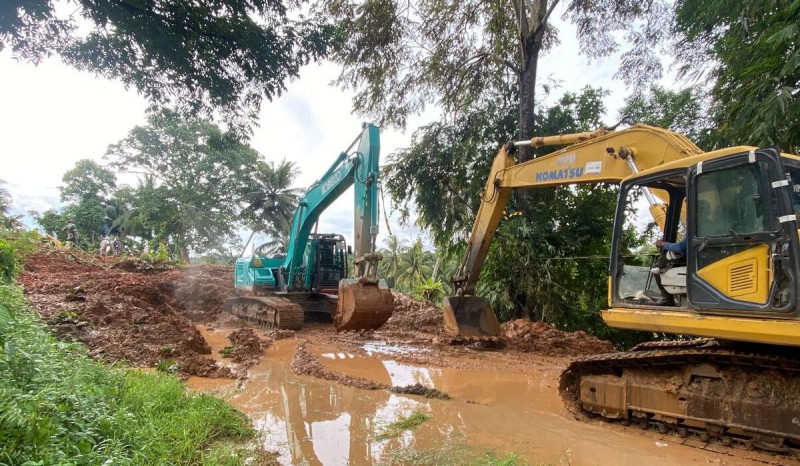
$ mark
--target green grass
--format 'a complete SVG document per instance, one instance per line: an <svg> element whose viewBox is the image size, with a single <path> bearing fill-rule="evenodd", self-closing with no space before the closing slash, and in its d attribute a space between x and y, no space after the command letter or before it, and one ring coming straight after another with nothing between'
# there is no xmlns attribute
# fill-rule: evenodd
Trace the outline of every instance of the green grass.
<svg viewBox="0 0 800 466"><path fill-rule="evenodd" d="M443 447L439 449L420 450L413 447L407 447L391 451L382 464L392 465L396 464L413 465L445 465L460 466L518 466L527 464L524 460L520 459L516 453L498 456L495 451L486 451L460 443L447 441L443 443Z"/></svg>
<svg viewBox="0 0 800 466"><path fill-rule="evenodd" d="M221 400L207 395L189 394L174 376L120 368L109 368L88 358L82 345L58 341L51 336L44 325L24 305L20 287L0 283L0 464L243 464L247 459L258 455L258 448L232 447L254 441L255 433L246 417Z"/></svg>
<svg viewBox="0 0 800 466"><path fill-rule="evenodd" d="M415 429L422 424L431 418L431 414L424 413L419 411L415 411L407 417L402 417L387 426L382 433L377 436L377 440L384 440L397 437L405 431Z"/></svg>

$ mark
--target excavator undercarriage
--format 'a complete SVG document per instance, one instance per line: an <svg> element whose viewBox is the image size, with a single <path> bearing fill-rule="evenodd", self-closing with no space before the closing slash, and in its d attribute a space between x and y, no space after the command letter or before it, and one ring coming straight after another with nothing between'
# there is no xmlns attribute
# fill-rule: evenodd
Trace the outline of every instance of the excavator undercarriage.
<svg viewBox="0 0 800 466"><path fill-rule="evenodd" d="M561 376L560 390L567 406L576 414L599 416L605 420L637 425L682 437L692 436L700 441L747 448L756 448L782 453L800 453L800 362L790 350L764 346L724 343L709 338L689 341L645 343L625 352L596 355L573 361Z"/></svg>

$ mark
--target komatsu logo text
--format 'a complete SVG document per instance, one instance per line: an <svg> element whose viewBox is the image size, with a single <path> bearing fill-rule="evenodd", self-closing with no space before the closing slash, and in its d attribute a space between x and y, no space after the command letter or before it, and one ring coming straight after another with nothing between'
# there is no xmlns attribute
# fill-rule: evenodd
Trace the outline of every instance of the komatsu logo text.
<svg viewBox="0 0 800 466"><path fill-rule="evenodd" d="M572 167L556 170L540 171L535 174L535 182L541 182L554 180L569 179L581 177L584 173L584 167Z"/></svg>

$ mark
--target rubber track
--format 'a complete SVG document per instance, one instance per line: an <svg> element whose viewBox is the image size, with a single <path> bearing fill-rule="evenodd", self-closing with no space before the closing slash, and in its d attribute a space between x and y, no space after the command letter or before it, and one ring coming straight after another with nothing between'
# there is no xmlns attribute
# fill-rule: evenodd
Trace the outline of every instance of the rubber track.
<svg viewBox="0 0 800 466"><path fill-rule="evenodd" d="M584 375L598 375L616 373L627 368L651 368L661 366L679 367L693 364L710 363L722 366L756 367L760 369L773 369L789 373L800 373L800 360L780 354L751 352L738 350L721 346L713 339L700 339L692 341L651 342L639 345L630 351L589 356L571 362L561 375L559 387L559 391L568 409L575 414L581 414L591 417L599 417L608 422L620 422L619 420L606 418L584 410L578 400L580 377ZM767 447L759 448L774 453L788 453L796 458L800 457L800 449L793 444L779 450L773 450ZM662 433L673 431L673 426L650 419L647 423ZM701 441L707 442L716 435L707 429L699 435ZM748 449L748 442L737 441L727 445ZM681 431L681 437L685 437L687 430L696 434L696 429L688 428Z"/></svg>

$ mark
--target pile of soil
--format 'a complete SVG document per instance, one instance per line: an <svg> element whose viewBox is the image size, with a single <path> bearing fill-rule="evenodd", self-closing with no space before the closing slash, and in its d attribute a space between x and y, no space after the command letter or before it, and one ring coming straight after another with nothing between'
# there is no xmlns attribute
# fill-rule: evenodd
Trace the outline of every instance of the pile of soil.
<svg viewBox="0 0 800 466"><path fill-rule="evenodd" d="M232 349L229 354L224 354L224 357L229 357L244 368L248 368L258 363L261 359L266 351L273 342L271 341L259 338L253 329L249 328L239 328L228 335Z"/></svg>
<svg viewBox="0 0 800 466"><path fill-rule="evenodd" d="M91 356L111 362L123 360L134 367L154 367L160 362L170 365L175 363L180 374L213 377L229 377L233 375L230 369L219 367L201 355L210 354L211 349L195 327L196 323L205 323L218 315L225 297L234 294L230 282L232 269L218 266L195 266L182 269L158 269L146 267L134 260L99 260L85 253L43 250L27 256L24 272L19 277L31 305L61 338L71 337L85 344Z"/></svg>
<svg viewBox="0 0 800 466"><path fill-rule="evenodd" d="M391 392L401 394L410 394L422 396L429 398L446 400L450 400L451 398L448 394L440 391L434 388L429 388L419 383L405 386L393 386L390 390Z"/></svg>
<svg viewBox="0 0 800 466"><path fill-rule="evenodd" d="M331 370L323 366L319 361L316 356L308 352L305 348L307 341L303 340L298 345L291 364L292 371L297 375L309 376L326 380L334 381L342 385L367 390L375 390L386 389L390 387L366 379L349 376Z"/></svg>
<svg viewBox="0 0 800 466"><path fill-rule="evenodd" d="M443 334L443 319L442 310L426 302L417 300L401 293L393 292L394 300L394 311L391 317L380 329L381 331L396 332L420 332L437 335Z"/></svg>
<svg viewBox="0 0 800 466"><path fill-rule="evenodd" d="M609 342L587 335L584 331L568 332L560 331L547 324L539 322L534 322L523 319L502 323L502 332L508 348L523 352L533 352L548 356L577 356L591 354L605 353L614 351L613 345Z"/></svg>

